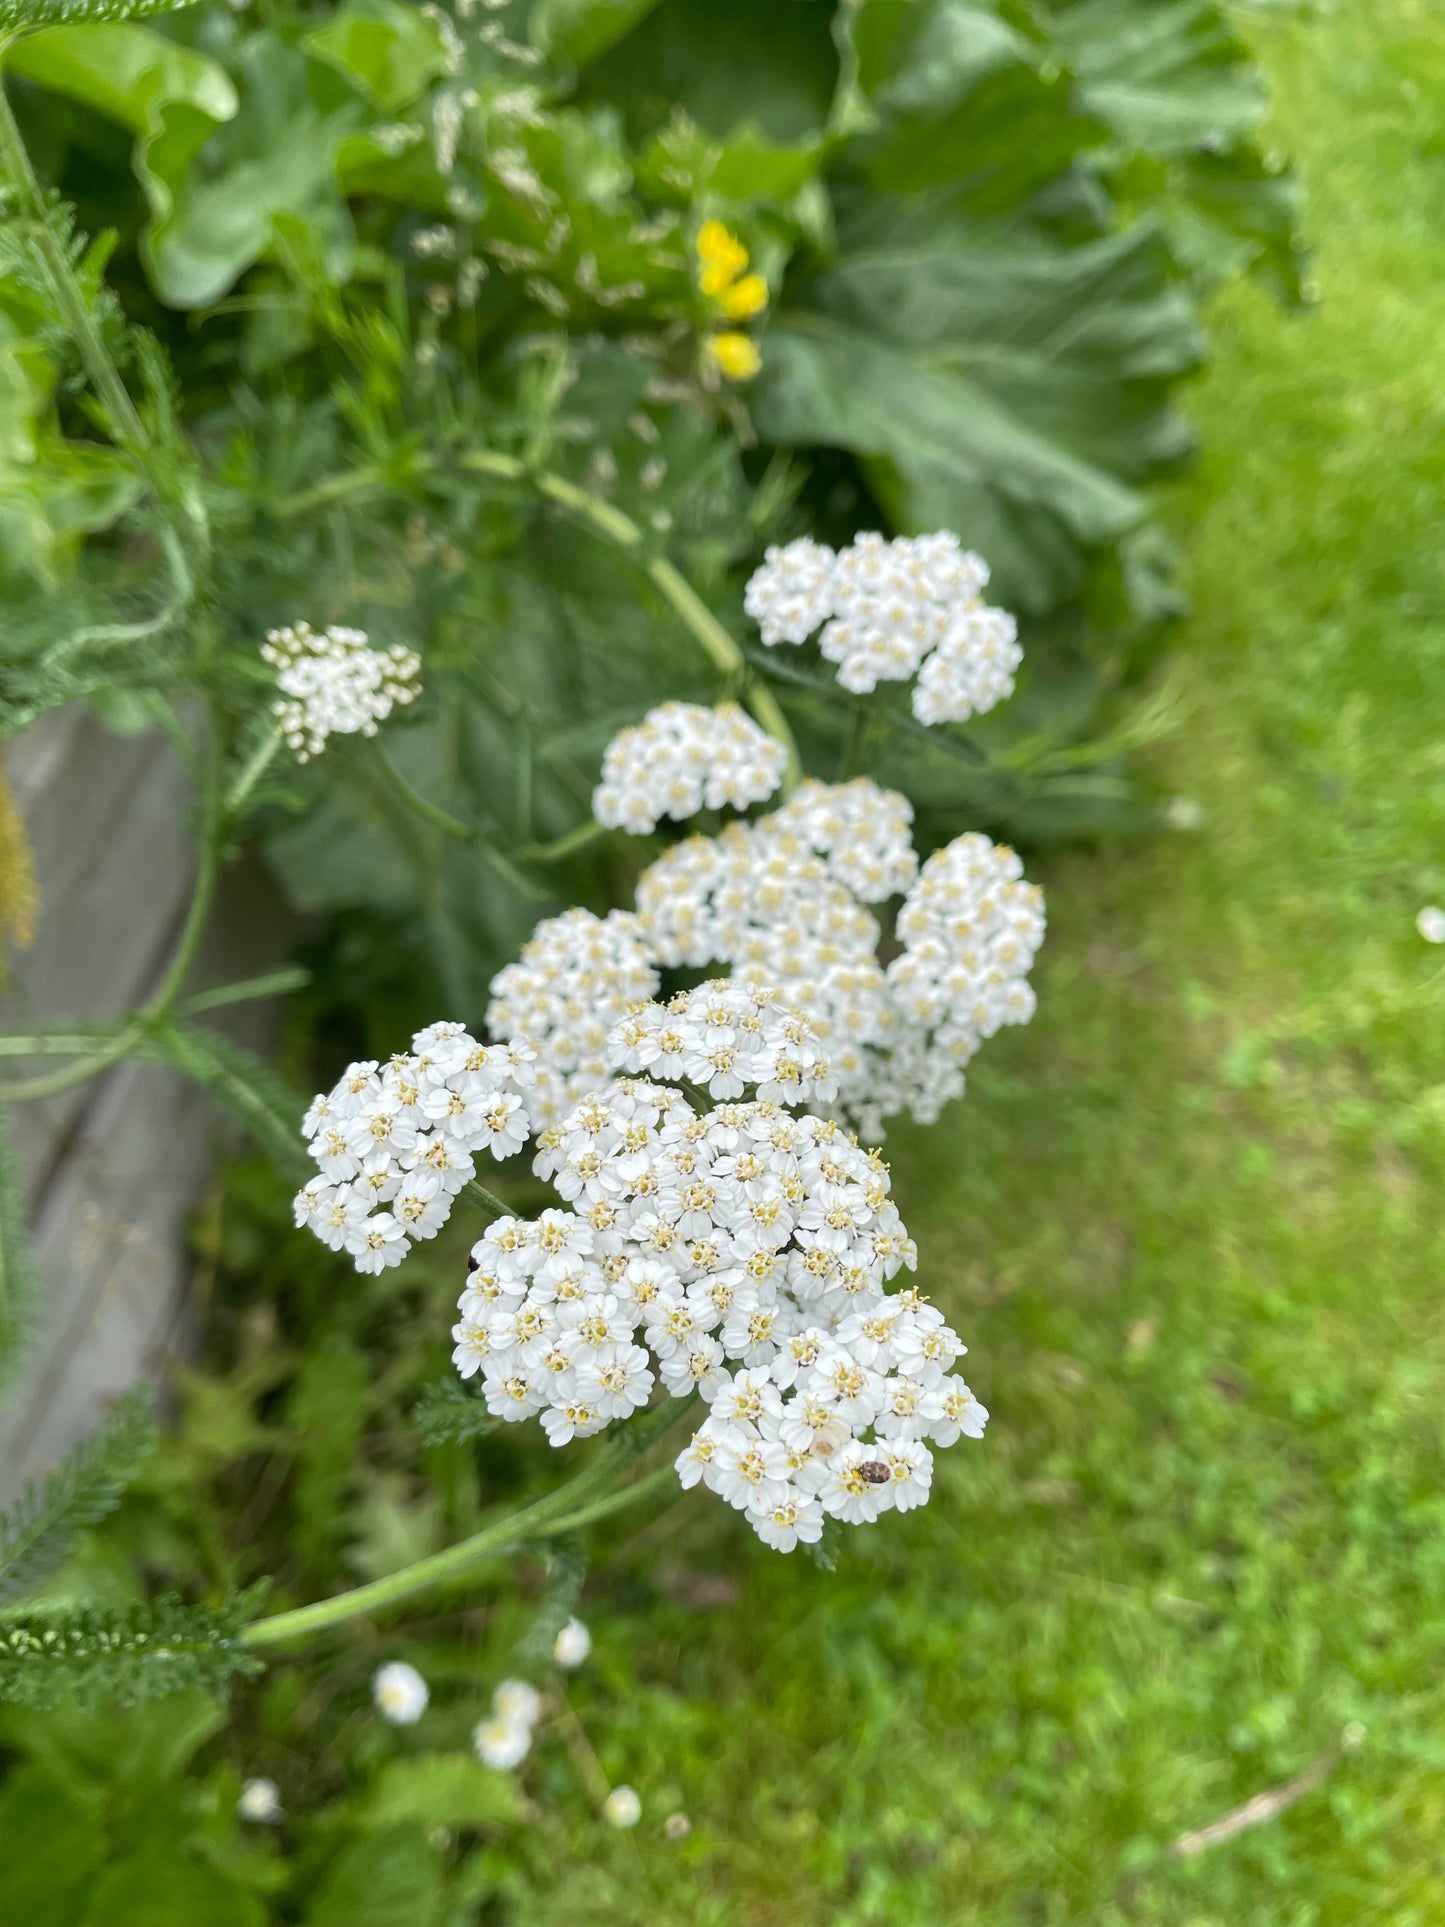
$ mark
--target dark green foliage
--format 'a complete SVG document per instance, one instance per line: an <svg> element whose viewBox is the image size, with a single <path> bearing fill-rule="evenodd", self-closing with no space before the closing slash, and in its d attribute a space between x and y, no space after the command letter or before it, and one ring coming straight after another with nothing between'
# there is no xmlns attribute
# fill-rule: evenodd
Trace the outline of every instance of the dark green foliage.
<svg viewBox="0 0 1445 1927"><path fill-rule="evenodd" d="M258 1585L216 1607L188 1604L175 1595L121 1609L97 1608L45 1617L13 1618L0 1623L0 1699L28 1707L48 1707L71 1695L82 1704L112 1703L122 1705L193 1690L224 1692L234 1679L258 1672L260 1663L241 1643L240 1632L255 1615L266 1588Z"/></svg>
<svg viewBox="0 0 1445 1927"><path fill-rule="evenodd" d="M157 1443L151 1388L142 1385L117 1402L100 1428L79 1444L56 1470L41 1481L32 1482L0 1518L0 1604L32 1591L64 1561L78 1531L103 1519L116 1505Z"/></svg>

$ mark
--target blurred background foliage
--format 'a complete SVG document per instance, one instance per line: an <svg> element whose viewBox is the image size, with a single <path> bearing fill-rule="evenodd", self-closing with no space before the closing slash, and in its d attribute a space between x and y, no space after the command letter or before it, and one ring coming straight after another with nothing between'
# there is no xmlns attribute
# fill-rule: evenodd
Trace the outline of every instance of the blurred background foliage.
<svg viewBox="0 0 1445 1927"><path fill-rule="evenodd" d="M555 837L581 819L606 739L662 695L706 696L717 679L637 565L664 548L738 636L742 582L768 539L954 528L992 564L994 599L1019 612L1029 655L1021 694L963 744L894 708L870 745L870 768L914 797L926 844L980 826L1034 843L1119 832L1142 817L1121 753L1171 722L1132 693L1180 599L1148 487L1187 458L1193 438L1173 398L1204 352L1198 302L1222 277L1251 272L1287 303L1301 297L1293 186L1257 140L1264 89L1215 0L923 1L479 0L453 14L392 0L313 8L270 2L28 32L5 55L17 112L40 174L73 206L88 275L103 270L155 424L170 416L195 452L213 532L211 603L227 644L217 674L233 706L261 694L255 640L275 622L341 620L423 651L429 700L395 737L398 762L437 801L505 842ZM141 653L86 640L94 625L161 613L153 506L88 420L70 343L15 235L0 260L0 378L10 402L0 456L0 556L8 613L0 693L10 728L79 695L138 727L187 664L185 624L164 624ZM392 1001L399 953L419 1004L471 1010L535 918L473 851L429 847L357 771L273 782L268 855L298 906L332 915L356 1022ZM754 650L819 773L839 767L854 707L807 652ZM631 518L638 542L621 550L472 464L482 449L563 475ZM704 217L728 224L766 282L746 300L702 291L694 238ZM559 876L561 898L625 902L631 877L590 857ZM711 343L743 332L762 356L755 380L728 380Z"/></svg>

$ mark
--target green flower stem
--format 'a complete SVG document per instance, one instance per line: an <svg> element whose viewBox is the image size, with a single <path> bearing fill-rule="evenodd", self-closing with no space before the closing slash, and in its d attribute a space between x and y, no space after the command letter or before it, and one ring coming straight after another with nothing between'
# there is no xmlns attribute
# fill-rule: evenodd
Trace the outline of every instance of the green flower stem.
<svg viewBox="0 0 1445 1927"><path fill-rule="evenodd" d="M751 670L740 647L669 559L655 556L642 564L644 571L717 668L744 684L744 699L763 728L783 746L789 758L783 788L785 796L795 788L801 774L801 765L793 733L772 691ZM620 549L637 555L646 550L646 538L637 524L621 510L549 471L532 471L519 459L485 451L474 451L462 458L462 467L527 484L581 519Z"/></svg>
<svg viewBox="0 0 1445 1927"><path fill-rule="evenodd" d="M548 864L563 860L609 833L606 826L588 819L550 843L525 845L517 851L518 858L534 864Z"/></svg>
<svg viewBox="0 0 1445 1927"><path fill-rule="evenodd" d="M228 820L236 815L277 754L283 739L279 726L270 731L261 741L232 786L225 799L224 814Z"/></svg>
<svg viewBox="0 0 1445 1927"><path fill-rule="evenodd" d="M253 978L216 986L186 999L178 1015L188 1018L209 1010L226 1007L245 1002L285 995L305 987L311 980L311 974L305 967L288 965Z"/></svg>
<svg viewBox="0 0 1445 1927"><path fill-rule="evenodd" d="M488 1213L490 1220L513 1215L512 1208L479 1182L474 1179L467 1181L463 1188L464 1193L470 1200Z"/></svg>
<svg viewBox="0 0 1445 1927"><path fill-rule="evenodd" d="M148 434L107 347L53 223L49 206L33 169L0 75L0 167L14 188L20 206L34 229L36 246L44 262L68 331L90 382L105 405L113 437L142 476L169 520L176 494L170 479L156 462ZM175 586L178 607L193 600L194 586L180 533L172 525L162 532L162 542Z"/></svg>
<svg viewBox="0 0 1445 1927"><path fill-rule="evenodd" d="M265 1647L326 1630L360 1616L378 1613L432 1588L462 1580L495 1555L519 1543L571 1531L634 1502L657 1487L670 1467L608 1493L604 1491L635 1458L680 1416L666 1400L637 1425L632 1435L621 1437L575 1477L546 1496L490 1524L471 1537L385 1577L322 1601L261 1619L246 1628L241 1638L250 1647Z"/></svg>
<svg viewBox="0 0 1445 1927"><path fill-rule="evenodd" d="M107 1031L69 1032L0 1035L0 1056L59 1056L90 1055L114 1042L114 1033Z"/></svg>
<svg viewBox="0 0 1445 1927"><path fill-rule="evenodd" d="M98 1074L126 1056L141 1034L138 1024L132 1023L121 1030L106 1044L61 1070L31 1079L0 1082L0 1101L5 1103L37 1100L60 1094Z"/></svg>
<svg viewBox="0 0 1445 1927"><path fill-rule="evenodd" d="M529 877L494 843L471 826L430 801L414 788L382 750L376 750L374 764L398 800L419 817L449 837L467 844L476 850L500 876L524 897L536 901L547 893L536 881Z"/></svg>

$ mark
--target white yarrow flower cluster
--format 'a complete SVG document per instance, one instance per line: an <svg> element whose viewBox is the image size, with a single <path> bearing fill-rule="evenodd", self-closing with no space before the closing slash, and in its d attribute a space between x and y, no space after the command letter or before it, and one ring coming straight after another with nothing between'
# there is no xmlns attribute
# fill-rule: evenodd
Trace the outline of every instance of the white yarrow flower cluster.
<svg viewBox="0 0 1445 1927"><path fill-rule="evenodd" d="M260 653L274 669L281 696L272 707L286 741L301 763L321 752L330 734L373 734L394 708L412 703L420 692L420 660L414 653L396 645L383 652L370 648L365 632L333 624L319 634L304 622L270 631Z"/></svg>
<svg viewBox="0 0 1445 1927"><path fill-rule="evenodd" d="M962 1068L981 1042L1004 1024L1026 1022L1035 1005L1026 977L1043 934L1042 894L1024 881L1016 854L980 835L963 836L930 858L920 877L908 834L912 812L905 798L859 778L841 787L806 780L786 806L752 824L731 825L716 838L692 837L668 850L638 879L637 910L642 934L656 962L669 968L726 964L737 981L768 984L785 1004L804 1011L832 1060L838 1108L869 1140L881 1137L885 1118L904 1111L927 1123L964 1090ZM896 929L903 950L885 970L878 956L883 931L868 906L907 891Z"/></svg>
<svg viewBox="0 0 1445 1927"><path fill-rule="evenodd" d="M520 1764L531 1749L534 1729L542 1709L541 1695L529 1683L515 1678L501 1681L494 1692L491 1716L475 1725L473 1736L474 1749L481 1763L498 1770L509 1770Z"/></svg>
<svg viewBox="0 0 1445 1927"><path fill-rule="evenodd" d="M663 817L683 821L705 808L745 808L774 794L786 770L786 751L735 704L725 703L713 708L682 702L669 702L649 712L640 725L622 730L609 744L604 756L602 780L593 797L593 814L599 823L641 834L651 831Z"/></svg>
<svg viewBox="0 0 1445 1927"><path fill-rule="evenodd" d="M763 564L748 581L744 601L745 610L759 625L763 642L771 646L780 643L802 644L834 613L834 575L837 559L834 549L803 536L784 546L769 546Z"/></svg>
<svg viewBox="0 0 1445 1927"><path fill-rule="evenodd" d="M330 1092L314 1099L301 1127L319 1174L294 1199L295 1223L307 1226L332 1249L348 1251L360 1272L378 1272L403 1261L412 1241L432 1238L448 1217L455 1197L476 1172L475 1155L485 1150L500 1159L521 1150L532 1130L526 1096L534 1080L534 1054L522 1041L485 1047L458 1024L437 1023L414 1035L411 1052L393 1057L384 1067L376 1062L354 1062Z"/></svg>
<svg viewBox="0 0 1445 1927"><path fill-rule="evenodd" d="M534 1167L566 1204L531 1221L501 1218L477 1242L454 1336L458 1372L479 1379L488 1411L511 1422L537 1416L554 1446L596 1433L647 1403L658 1383L674 1398L700 1392L713 1410L677 1464L684 1486L701 1481L744 1512L761 1537L783 1551L819 1535L826 1515L857 1522L924 1501L933 1469L926 1441L944 1445L981 1431L986 1413L951 1370L964 1347L916 1292L888 1293L898 1270L916 1266L916 1250L889 1195L888 1168L829 1118L793 1115L772 1100L726 1102L699 1114L677 1089L642 1078L622 1078L588 1098L541 1136ZM621 1061L652 1051L658 1073L687 1077L691 1051L737 1051L720 1073L730 1081L739 1064L801 1097L827 1079L817 1062L779 1080L771 1000L734 984L706 985L653 1014L634 1013L619 1026L613 1050ZM761 1040L743 1045L751 1015L759 1015Z"/></svg>
<svg viewBox="0 0 1445 1927"><path fill-rule="evenodd" d="M836 665L839 685L856 694L870 693L882 681L917 680L911 700L915 715L926 724L960 720L986 712L1011 693L1021 656L1014 617L981 601L989 575L987 565L948 532L889 540L875 533L860 534L852 545L837 553L806 538L769 551L747 586L745 608L758 621L765 644L800 643L818 629L822 656Z"/></svg>
<svg viewBox="0 0 1445 1927"><path fill-rule="evenodd" d="M536 1081L530 1101L534 1116L542 1125L556 1121L572 1103L605 1080L609 1072L606 1047L610 1029L633 1004L652 996L660 982L636 916L616 910L601 920L580 907L539 923L516 961L493 978L487 1024L492 1035L525 1042L536 1052Z"/></svg>

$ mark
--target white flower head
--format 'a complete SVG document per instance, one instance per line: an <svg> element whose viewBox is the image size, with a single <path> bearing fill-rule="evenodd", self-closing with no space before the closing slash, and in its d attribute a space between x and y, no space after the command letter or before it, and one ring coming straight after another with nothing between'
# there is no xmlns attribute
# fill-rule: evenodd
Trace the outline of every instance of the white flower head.
<svg viewBox="0 0 1445 1927"><path fill-rule="evenodd" d="M674 1086L631 1075L596 1090L540 1136L533 1167L571 1206L528 1221L501 1219L478 1241L461 1309L458 1367L467 1376L481 1358L486 1406L509 1423L536 1417L553 1445L606 1428L652 1396L702 1397L709 1410L675 1465L683 1488L701 1485L738 1510L766 1543L784 1553L819 1538L827 1516L858 1525L927 1500L933 1463L924 1442L942 1446L981 1433L986 1414L952 1370L965 1349L939 1313L914 1291L889 1285L917 1263L917 1251L891 1199L887 1166L832 1119L794 1111L775 1099L727 1100L699 1110ZM697 1054L720 1050L771 1058L807 1048L806 1029L789 1017L780 1044L771 1039L772 999L727 983L703 985L666 1007L648 1006L620 1028L624 1052L654 1061L697 1086L710 1069L731 1078L734 1061L699 1063ZM535 1689L514 1681L498 1689L496 1715L526 1725L536 1716ZM577 1664L589 1641L576 1621L557 1640L557 1663ZM795 1091L776 1060L769 1074Z"/></svg>
<svg viewBox="0 0 1445 1927"><path fill-rule="evenodd" d="M377 1708L388 1722L398 1725L411 1725L419 1720L428 1703L429 1691L426 1681L416 1668L404 1661L394 1661L381 1667L372 1678L372 1695Z"/></svg>
<svg viewBox="0 0 1445 1927"><path fill-rule="evenodd" d="M474 1749L479 1760L485 1765L497 1770L509 1770L519 1765L531 1749L532 1727L526 1723L494 1715L476 1724L473 1735Z"/></svg>
<svg viewBox="0 0 1445 1927"><path fill-rule="evenodd" d="M537 1690L528 1683L519 1679L508 1678L499 1683L493 1694L493 1712L499 1718L529 1727L536 1723L541 1709L541 1697Z"/></svg>
<svg viewBox="0 0 1445 1927"><path fill-rule="evenodd" d="M285 740L302 763L319 754L332 734L360 734L371 736L394 709L412 703L420 692L420 660L413 652L396 645L383 652L370 647L365 632L333 624L317 634L306 621L270 631L260 653L275 671L280 696L273 706Z"/></svg>
<svg viewBox="0 0 1445 1927"><path fill-rule="evenodd" d="M592 1641L590 1631L580 1619L572 1617L560 1630L554 1643L553 1652L554 1662L564 1670L573 1670L582 1665L591 1651Z"/></svg>
<svg viewBox="0 0 1445 1927"><path fill-rule="evenodd" d="M1445 943L1445 910L1433 905L1421 909L1416 919L1416 927L1421 937L1427 942L1433 944Z"/></svg>
<svg viewBox="0 0 1445 1927"><path fill-rule="evenodd" d="M609 1825L619 1830L628 1830L637 1825L641 1816L641 1799L632 1786L620 1785L609 1792L603 1804L604 1817Z"/></svg>
<svg viewBox="0 0 1445 1927"><path fill-rule="evenodd" d="M504 967L493 980L486 1022L492 1034L506 1040L523 1040L535 1055L535 1084L527 1107L540 1125L552 1125L572 1104L606 1081L608 1070L605 1047L609 1030L633 1002L653 996L660 980L635 915L617 910L600 919L579 907L539 923L517 961Z"/></svg>
<svg viewBox="0 0 1445 1927"><path fill-rule="evenodd" d="M315 1098L302 1124L320 1175L293 1200L296 1223L308 1226L330 1249L347 1251L360 1272L378 1272L402 1262L414 1242L433 1237L448 1218L454 1200L476 1171L476 1156L484 1152L501 1159L521 1149L532 1126L528 1101L532 1079L531 1053L516 1047L482 1045L460 1025L439 1023L414 1035L411 1052L395 1056L384 1068L373 1062L352 1063L329 1094Z"/></svg>
<svg viewBox="0 0 1445 1927"><path fill-rule="evenodd" d="M838 554L805 538L769 551L747 586L744 608L758 622L764 644L800 643L821 628L819 644L823 657L835 665L840 686L859 695L872 692L880 682L918 680L913 695L914 714L925 724L962 720L986 712L1011 693L1021 657L1013 617L981 601L990 572L979 556L962 549L956 534L940 533L887 540L875 533L863 533Z"/></svg>
<svg viewBox="0 0 1445 1927"><path fill-rule="evenodd" d="M274 1781L263 1777L252 1777L244 1782L237 1804L237 1812L240 1818L258 1824L278 1824L284 1816L278 1789Z"/></svg>
<svg viewBox="0 0 1445 1927"><path fill-rule="evenodd" d="M622 730L606 748L601 783L593 796L593 812L598 822L644 835L665 817L680 821L704 809L745 808L774 794L786 771L786 750L731 702L709 708L684 702L669 702L649 712L640 725Z"/></svg>

